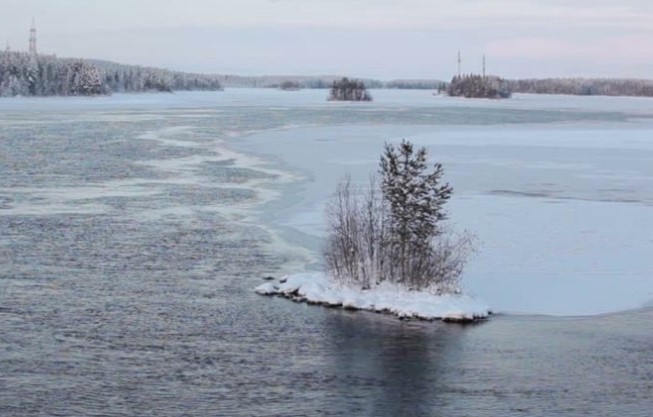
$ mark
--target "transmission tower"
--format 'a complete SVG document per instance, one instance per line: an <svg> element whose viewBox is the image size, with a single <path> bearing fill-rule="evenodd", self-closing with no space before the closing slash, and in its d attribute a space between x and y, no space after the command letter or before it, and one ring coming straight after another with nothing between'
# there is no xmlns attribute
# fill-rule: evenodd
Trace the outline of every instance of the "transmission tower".
<svg viewBox="0 0 653 417"><path fill-rule="evenodd" d="M458 67L457 69L458 77L462 76L461 75L461 63L462 65L461 53L459 49L457 57L457 65Z"/></svg>
<svg viewBox="0 0 653 417"><path fill-rule="evenodd" d="M37 34L35 21L36 20L32 19L32 23L30 31L29 46L29 53L33 55L37 55L37 39L36 32Z"/></svg>

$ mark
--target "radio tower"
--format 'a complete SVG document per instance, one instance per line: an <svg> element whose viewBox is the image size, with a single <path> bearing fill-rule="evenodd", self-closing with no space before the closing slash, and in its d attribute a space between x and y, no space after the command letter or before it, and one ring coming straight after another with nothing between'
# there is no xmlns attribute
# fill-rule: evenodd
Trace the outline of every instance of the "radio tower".
<svg viewBox="0 0 653 417"><path fill-rule="evenodd" d="M32 19L32 23L30 31L29 46L29 52L32 56L37 54L37 45L36 26L35 21L36 20Z"/></svg>
<svg viewBox="0 0 653 417"><path fill-rule="evenodd" d="M461 64L462 62L461 57L461 53L459 49L457 57L458 73L458 77L462 76L461 75Z"/></svg>

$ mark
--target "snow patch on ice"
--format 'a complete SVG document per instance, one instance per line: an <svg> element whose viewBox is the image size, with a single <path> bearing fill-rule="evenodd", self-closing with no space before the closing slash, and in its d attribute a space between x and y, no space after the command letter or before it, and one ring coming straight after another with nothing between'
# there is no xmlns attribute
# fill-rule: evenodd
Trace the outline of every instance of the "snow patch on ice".
<svg viewBox="0 0 653 417"><path fill-rule="evenodd" d="M255 290L258 294L270 296L276 295L307 303L357 310L367 310L376 312L393 314L401 318L413 318L427 320L437 320L467 322L486 318L493 313L486 304L469 296L458 294L437 295L426 292L409 291L397 285L385 283L368 290L363 290L336 285L325 273L303 273L284 277L279 283L267 282L259 286Z"/></svg>

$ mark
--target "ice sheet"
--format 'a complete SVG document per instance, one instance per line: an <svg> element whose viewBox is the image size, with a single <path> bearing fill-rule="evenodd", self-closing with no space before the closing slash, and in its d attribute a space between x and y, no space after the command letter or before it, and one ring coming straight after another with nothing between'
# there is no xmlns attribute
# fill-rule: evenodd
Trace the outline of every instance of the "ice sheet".
<svg viewBox="0 0 653 417"><path fill-rule="evenodd" d="M445 164L446 178L454 185L455 195L449 207L452 222L456 228L469 230L479 236L479 254L468 266L464 278L467 291L482 298L498 311L561 315L592 315L640 307L653 298L653 144L650 139L653 123L639 120L628 123L598 122L473 126L399 126L395 125L335 126L266 133L247 138L240 148L278 156L291 168L307 172L311 179L290 191L287 197L292 203L277 212L273 221L320 238L324 232L324 206L339 177L348 172L361 184L374 169L384 141L399 141L402 137L428 147L431 155ZM564 98L559 98L560 106L567 104Z"/></svg>

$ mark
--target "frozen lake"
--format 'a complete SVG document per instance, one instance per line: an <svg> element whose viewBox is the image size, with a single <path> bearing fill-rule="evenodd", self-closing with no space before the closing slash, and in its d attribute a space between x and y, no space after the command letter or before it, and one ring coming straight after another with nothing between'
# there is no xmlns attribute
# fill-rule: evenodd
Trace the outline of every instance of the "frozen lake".
<svg viewBox="0 0 653 417"><path fill-rule="evenodd" d="M0 99L0 414L10 416L39 415L235 415L497 416L648 415L653 395L653 309L653 139L653 100L634 98L520 96L504 101L449 99L423 91L372 91L375 102L359 104L326 103L327 92L234 89L219 93L188 93L90 98ZM483 325L468 327L406 322L368 314L328 310L259 297L251 291L265 276L319 269L324 203L344 173L363 183L374 170L384 142L404 139L429 147L431 157L444 164L447 179L456 190L450 209L452 227L477 234L480 250L464 274L466 289L502 313Z"/></svg>
<svg viewBox="0 0 653 417"><path fill-rule="evenodd" d="M304 173L308 179L303 185L288 192L286 199L293 202L274 221L311 236L323 236L323 208L338 179L347 172L363 184L377 168L383 142L399 142L403 137L428 148L432 158L444 164L447 179L456 191L449 211L455 228L469 230L479 237L479 255L469 266L465 278L469 291L484 299L498 311L561 315L590 315L637 308L653 300L653 263L649 255L653 252L653 141L649 138L653 128L653 105L647 100L620 98L590 98L519 96L513 101L469 101L428 96L423 92L415 102L429 107L403 108L405 98L394 92L379 92L378 104L350 108L350 119L336 126L297 126L279 131L254 134L232 144L239 150L274 156L285 168ZM374 112L382 113L372 124L368 115ZM616 112L620 104L627 112ZM474 108L460 108L469 102Z"/></svg>

